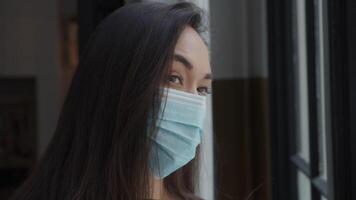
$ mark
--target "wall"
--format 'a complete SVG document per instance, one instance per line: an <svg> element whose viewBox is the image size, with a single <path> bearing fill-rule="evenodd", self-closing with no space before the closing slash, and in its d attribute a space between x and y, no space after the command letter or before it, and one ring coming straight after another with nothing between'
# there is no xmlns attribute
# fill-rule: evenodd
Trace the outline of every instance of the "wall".
<svg viewBox="0 0 356 200"><path fill-rule="evenodd" d="M266 15L265 0L220 0L218 1L210 0L210 20L212 51L212 63L214 75L214 80L226 79L245 78L251 77L258 78L265 78L268 76L267 71Z"/></svg>
<svg viewBox="0 0 356 200"><path fill-rule="evenodd" d="M213 86L213 109L215 164L215 191L217 199L270 199L269 154L269 138L267 122L268 99L267 70L266 11L265 0L210 0L211 55L214 79Z"/></svg>
<svg viewBox="0 0 356 200"><path fill-rule="evenodd" d="M53 0L34 0L30 1L12 0L10 1L0 1L0 77L4 76L9 77L17 77L26 76L35 77L37 82L37 113L38 145L38 154L42 153L47 145L49 140L53 134L57 120L60 101L59 92L59 79L58 22L57 1Z"/></svg>
<svg viewBox="0 0 356 200"><path fill-rule="evenodd" d="M248 77L247 43L247 36L246 5L245 0L220 0L218 1L210 0L210 13L211 45L212 57L211 55L213 70L214 80L224 79L241 78Z"/></svg>

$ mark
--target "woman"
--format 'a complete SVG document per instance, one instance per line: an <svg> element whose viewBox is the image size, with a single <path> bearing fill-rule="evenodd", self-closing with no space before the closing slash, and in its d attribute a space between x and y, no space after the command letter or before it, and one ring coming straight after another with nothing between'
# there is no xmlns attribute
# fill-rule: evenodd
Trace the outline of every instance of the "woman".
<svg viewBox="0 0 356 200"><path fill-rule="evenodd" d="M120 8L104 20L93 33L81 57L80 65L73 79L62 110L55 133L44 155L35 170L14 196L12 200L105 200L158 199L200 199L194 194L195 184L194 160L197 148L200 142L203 121L205 114L205 95L209 93L211 85L211 72L207 47L200 36L201 30L201 11L195 6L189 3L180 3L171 5L160 3L136 3Z"/></svg>

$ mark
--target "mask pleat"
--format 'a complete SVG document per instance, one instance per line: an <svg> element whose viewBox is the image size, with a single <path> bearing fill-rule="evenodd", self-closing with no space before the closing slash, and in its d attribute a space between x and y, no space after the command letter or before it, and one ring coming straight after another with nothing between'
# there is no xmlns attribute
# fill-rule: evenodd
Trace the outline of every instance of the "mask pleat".
<svg viewBox="0 0 356 200"><path fill-rule="evenodd" d="M149 136L152 141L152 149L150 161L154 176L158 178L164 178L190 161L195 158L196 147L200 144L206 110L206 99L205 97L173 89L166 89L165 91L166 101L162 101L162 103L156 126L157 133L153 136ZM149 127L153 125L149 123Z"/></svg>

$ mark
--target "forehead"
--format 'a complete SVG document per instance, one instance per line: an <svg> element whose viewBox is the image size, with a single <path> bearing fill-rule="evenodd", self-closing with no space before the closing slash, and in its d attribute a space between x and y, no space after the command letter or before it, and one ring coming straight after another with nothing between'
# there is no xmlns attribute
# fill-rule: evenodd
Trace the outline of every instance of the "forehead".
<svg viewBox="0 0 356 200"><path fill-rule="evenodd" d="M192 63L194 67L202 69L204 71L210 72L210 65L209 52L207 47L204 42L200 36L192 27L188 26L183 30L177 42L175 49L175 53L176 53L180 54L189 59Z"/></svg>

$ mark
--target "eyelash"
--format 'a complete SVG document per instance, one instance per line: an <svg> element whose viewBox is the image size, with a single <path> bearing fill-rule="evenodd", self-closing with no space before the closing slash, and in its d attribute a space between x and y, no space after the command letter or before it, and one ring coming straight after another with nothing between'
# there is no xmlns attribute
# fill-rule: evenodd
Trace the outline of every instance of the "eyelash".
<svg viewBox="0 0 356 200"><path fill-rule="evenodd" d="M208 94L211 94L211 92L210 88L206 87L199 87L197 90L199 94L200 95L204 95L204 96ZM203 89L206 91L204 93L206 94L201 94L203 93L199 90Z"/></svg>
<svg viewBox="0 0 356 200"><path fill-rule="evenodd" d="M167 80L169 83L175 83L175 81L172 82L171 79L171 78L175 78L179 80L179 84L183 85L183 78L177 75L171 75L167 78L169 79Z"/></svg>
<svg viewBox="0 0 356 200"><path fill-rule="evenodd" d="M207 96L205 95L210 94L211 94L211 89L207 87L198 87L197 90L199 95ZM169 75L168 79L167 77L167 82L175 84L175 81L173 80L172 82L172 78L175 79L178 79L180 85L183 85L183 80L184 82L183 78L177 75ZM204 92L200 91L202 90L206 90Z"/></svg>

